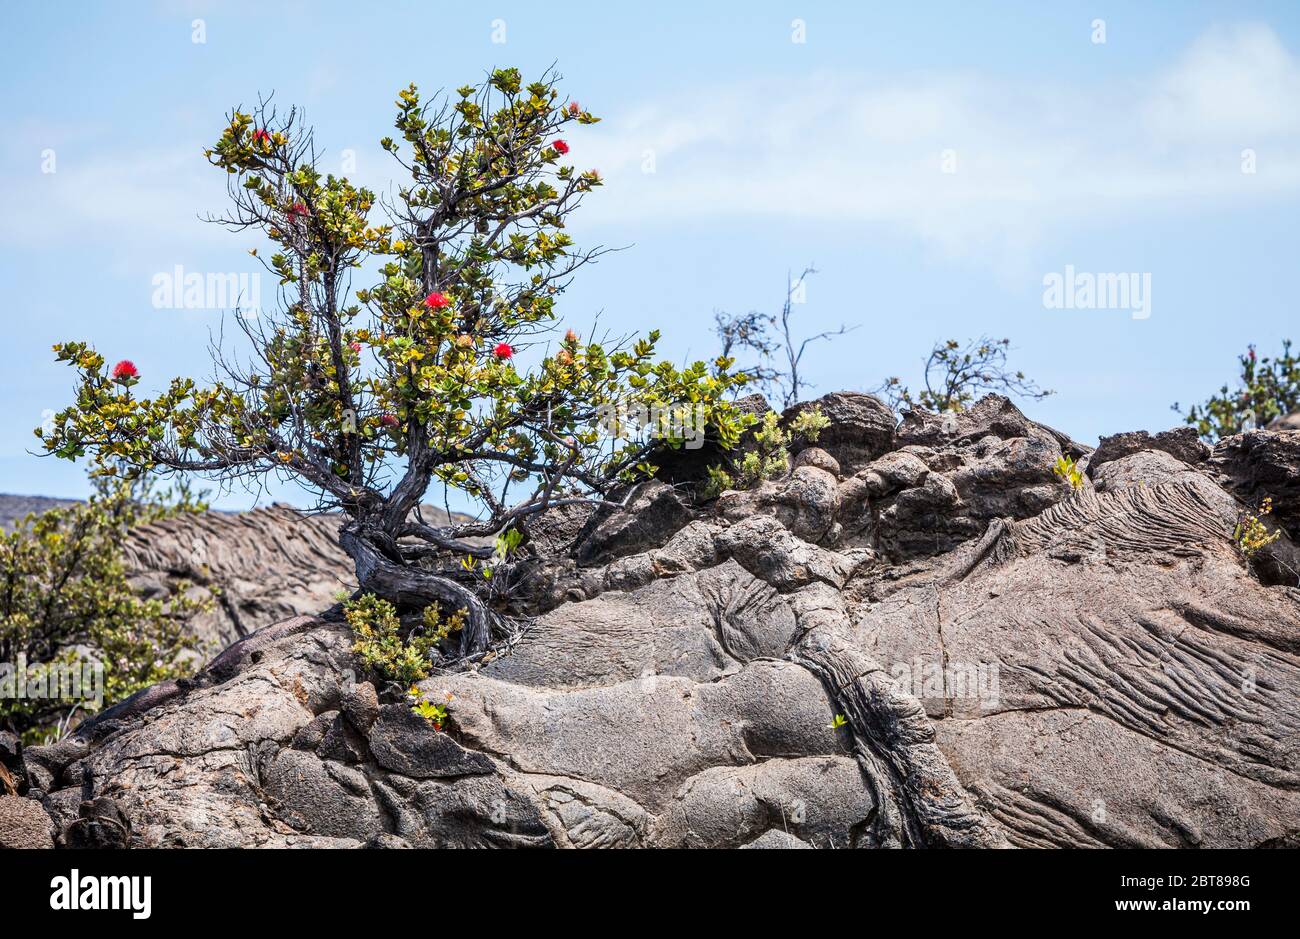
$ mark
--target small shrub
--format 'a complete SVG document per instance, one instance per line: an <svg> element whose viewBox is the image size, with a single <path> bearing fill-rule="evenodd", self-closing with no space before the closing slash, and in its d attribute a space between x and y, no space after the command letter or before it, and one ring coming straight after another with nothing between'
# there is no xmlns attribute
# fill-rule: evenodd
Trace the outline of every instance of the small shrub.
<svg viewBox="0 0 1300 939"><path fill-rule="evenodd" d="M799 413L784 431L780 426L780 417L774 412L768 410L753 433L754 448L747 451L730 471L717 465L706 468L707 477L700 495L706 500L714 498L729 489L752 489L764 481L778 478L790 471L790 448L795 442L816 443L820 433L831 421L817 408L809 408Z"/></svg>
<svg viewBox="0 0 1300 939"><path fill-rule="evenodd" d="M1009 338L997 340L984 336L964 344L954 339L937 343L932 349L925 365L924 386L915 396L899 377L891 377L874 390L895 410L912 410L918 407L938 413L963 412L980 397L990 392L1039 400L1054 393L1039 386L1022 372L1008 368L1008 354L1011 350Z"/></svg>
<svg viewBox="0 0 1300 939"><path fill-rule="evenodd" d="M411 710L419 716L429 721L437 731L442 731L447 719L447 706L453 699L451 692L445 692L445 701L441 703L436 703L427 698L418 687L413 685L406 693L415 700Z"/></svg>
<svg viewBox="0 0 1300 939"><path fill-rule="evenodd" d="M424 610L422 617L426 635L433 640L435 644L439 644L453 634L458 633L465 627L465 615L463 610L459 610L446 617L442 615L440 605L435 602Z"/></svg>
<svg viewBox="0 0 1300 939"><path fill-rule="evenodd" d="M1234 533L1234 541L1245 557L1252 558L1261 550L1279 539L1280 531L1271 532L1261 519L1272 513L1272 501L1270 497L1264 499L1256 513L1245 513L1239 518Z"/></svg>
<svg viewBox="0 0 1300 939"><path fill-rule="evenodd" d="M1076 462L1070 456L1062 454L1056 461L1053 467L1053 472L1056 476L1069 485L1074 490L1081 490L1084 485L1083 475Z"/></svg>
<svg viewBox="0 0 1300 939"><path fill-rule="evenodd" d="M494 538L492 555L481 563L477 558L470 556L463 558L461 562L462 568L472 573L476 572L486 581L491 581L496 570L506 565L514 558L523 539L522 531L517 528L511 528L499 534Z"/></svg>
<svg viewBox="0 0 1300 939"><path fill-rule="evenodd" d="M798 414L791 423L787 437L789 442L801 439L809 443L815 443L819 437L821 431L830 425L830 419L823 414L820 409L815 407L806 409Z"/></svg>
<svg viewBox="0 0 1300 939"><path fill-rule="evenodd" d="M403 639L401 623L392 604L372 594L366 594L356 600L351 600L344 604L344 615L355 636L352 650L366 667L385 680L405 685L428 677L431 654L441 642L464 627L464 611L458 611L444 618L437 603L426 608L423 615L423 629Z"/></svg>

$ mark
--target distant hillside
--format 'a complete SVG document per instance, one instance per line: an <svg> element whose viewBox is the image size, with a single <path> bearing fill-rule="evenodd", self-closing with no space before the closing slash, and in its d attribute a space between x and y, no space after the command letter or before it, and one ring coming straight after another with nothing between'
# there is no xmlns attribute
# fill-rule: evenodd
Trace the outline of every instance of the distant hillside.
<svg viewBox="0 0 1300 939"><path fill-rule="evenodd" d="M16 522L32 512L43 512L52 509L74 504L77 500L61 499L48 497L6 494L0 494L0 528L9 529Z"/></svg>
<svg viewBox="0 0 1300 939"><path fill-rule="evenodd" d="M81 500L65 499L41 496L5 494L0 493L0 529L11 529L15 523L30 513L37 513L75 504ZM426 504L421 508L426 521L434 525L441 525L450 523L461 524L473 521L471 516L454 512L449 517L444 509ZM223 510L214 510L223 514L240 514L228 513Z"/></svg>

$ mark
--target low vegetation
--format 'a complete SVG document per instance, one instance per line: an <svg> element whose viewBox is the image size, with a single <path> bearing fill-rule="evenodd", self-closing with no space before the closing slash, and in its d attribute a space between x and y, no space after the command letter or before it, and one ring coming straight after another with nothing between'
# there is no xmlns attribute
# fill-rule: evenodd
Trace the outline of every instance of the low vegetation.
<svg viewBox="0 0 1300 939"><path fill-rule="evenodd" d="M1074 490L1081 490L1084 486L1084 480L1083 473L1074 459L1068 455L1063 454L1057 458L1053 468L1053 473Z"/></svg>
<svg viewBox="0 0 1300 939"><path fill-rule="evenodd" d="M171 597L144 600L132 590L120 554L121 541L130 528L179 513L204 510L204 503L184 488L159 493L149 481L126 482L101 469L95 478L97 492L86 502L25 517L14 530L0 535L0 661L12 669L0 682L14 683L13 694L0 694L0 728L17 733L30 743L57 739L88 716L158 682L191 674L205 649L184 627L188 619L209 608L211 603L189 597L187 582L174 583ZM100 669L102 700L92 700L94 680L75 698L50 693L57 687L66 690L59 675L91 676L87 669ZM17 695L20 680L28 694Z"/></svg>
<svg viewBox="0 0 1300 939"><path fill-rule="evenodd" d="M753 442L738 460L733 460L728 467L717 465L708 467L706 480L700 496L705 499L715 498L724 491L731 489L752 489L764 481L779 478L790 471L790 448L797 443L811 444L816 442L822 430L829 425L829 420L818 408L809 408L799 412L786 428L781 427L779 415L769 410L752 432Z"/></svg>
<svg viewBox="0 0 1300 939"><path fill-rule="evenodd" d="M366 668L384 681L405 686L428 677L432 653L451 637L461 632L465 624L464 610L444 615L438 603L429 604L422 613L420 626L413 628L404 628L393 603L369 593L344 603L344 616L352 631L354 639L352 650Z"/></svg>
<svg viewBox="0 0 1300 939"><path fill-rule="evenodd" d="M1246 430L1266 426L1272 421L1300 410L1300 358L1292 354L1290 339L1282 343L1282 354L1272 357L1258 355L1253 345L1238 357L1239 372L1235 387L1224 384L1217 394L1184 412L1176 402L1172 409L1183 415L1185 422L1196 428L1199 434L1211 443Z"/></svg>
<svg viewBox="0 0 1300 939"><path fill-rule="evenodd" d="M1262 519L1272 513L1272 497L1266 497L1254 512L1243 512L1239 518L1232 538L1245 557L1252 558L1260 551L1277 541L1281 536L1281 531L1271 531Z"/></svg>
<svg viewBox="0 0 1300 939"><path fill-rule="evenodd" d="M413 702L411 706L412 712L428 721L436 731L442 731L447 720L447 705L453 700L453 696L450 692L446 692L441 702L431 699L416 686L412 685L408 690L407 694Z"/></svg>

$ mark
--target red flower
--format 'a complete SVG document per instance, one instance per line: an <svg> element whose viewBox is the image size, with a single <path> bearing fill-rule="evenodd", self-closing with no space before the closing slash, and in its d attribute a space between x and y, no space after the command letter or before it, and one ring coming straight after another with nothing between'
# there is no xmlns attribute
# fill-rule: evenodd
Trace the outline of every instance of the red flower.
<svg viewBox="0 0 1300 939"><path fill-rule="evenodd" d="M397 427L399 424L398 418L394 415L390 413L386 413L380 416L380 423L386 427Z"/></svg>
<svg viewBox="0 0 1300 939"><path fill-rule="evenodd" d="M559 154L564 155L569 153L570 148L566 141L562 139L558 139L552 143L552 146Z"/></svg>
<svg viewBox="0 0 1300 939"><path fill-rule="evenodd" d="M569 103L568 110L569 114L575 116L580 113L580 107L578 102L574 101Z"/></svg>
<svg viewBox="0 0 1300 939"><path fill-rule="evenodd" d="M495 346L493 353L498 359L507 360L513 357L514 351L510 344L503 342Z"/></svg>
<svg viewBox="0 0 1300 939"><path fill-rule="evenodd" d="M306 205L302 201L294 202L289 210L289 215L296 217L304 217L310 214Z"/></svg>
<svg viewBox="0 0 1300 939"><path fill-rule="evenodd" d="M441 309L450 305L451 301L447 295L438 291L433 291L423 301L426 306L435 309Z"/></svg>
<svg viewBox="0 0 1300 939"><path fill-rule="evenodd" d="M268 132L264 129L259 128L255 130L252 136L254 143L269 143L271 138Z"/></svg>
<svg viewBox="0 0 1300 939"><path fill-rule="evenodd" d="M117 381L121 381L138 377L138 370L134 363L129 360L122 360L115 365L111 373L113 380Z"/></svg>
<svg viewBox="0 0 1300 939"><path fill-rule="evenodd" d="M362 346L360 342L354 341L349 344L349 348L354 352L359 354L362 350Z"/></svg>
<svg viewBox="0 0 1300 939"><path fill-rule="evenodd" d="M565 336L565 343L574 343L578 342L579 337L573 329L567 329Z"/></svg>

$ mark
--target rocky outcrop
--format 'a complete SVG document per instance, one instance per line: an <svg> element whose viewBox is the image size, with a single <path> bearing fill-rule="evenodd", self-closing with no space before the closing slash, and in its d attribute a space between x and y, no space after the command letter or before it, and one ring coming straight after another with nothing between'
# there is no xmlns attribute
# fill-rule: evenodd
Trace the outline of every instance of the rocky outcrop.
<svg viewBox="0 0 1300 939"><path fill-rule="evenodd" d="M178 581L189 582L191 594L210 601L211 611L194 616L187 627L216 651L260 628L298 615L327 610L339 591L352 592L356 583L354 563L338 545L339 514L308 514L280 504L243 513L207 512L199 514L183 514L130 530L123 544L123 559L132 587L147 597L169 597ZM468 522L470 518L430 506L422 506L423 518L433 525Z"/></svg>
<svg viewBox="0 0 1300 939"><path fill-rule="evenodd" d="M994 519L1029 519L1062 499L1062 483L1052 470L1060 456L1085 457L1089 450L1056 431L1028 420L1004 397L989 394L966 413L935 415L916 410L906 415L896 436L897 447L869 463L840 485L841 519L847 544L866 544L894 562L940 554L981 535Z"/></svg>
<svg viewBox="0 0 1300 939"><path fill-rule="evenodd" d="M1183 463L1194 466L1205 461L1210 456L1210 448L1202 442L1194 429L1189 426L1185 426L1152 435L1145 431L1123 433L1101 438L1099 445L1088 460L1090 474L1107 463L1142 452L1159 452L1168 454Z"/></svg>
<svg viewBox="0 0 1300 939"><path fill-rule="evenodd" d="M1271 498L1276 519L1294 539L1300 539L1300 432L1283 430L1253 430L1226 439L1217 444L1210 459L1213 467L1221 473L1227 487L1242 500L1252 505L1258 505L1266 498Z"/></svg>
<svg viewBox="0 0 1300 939"><path fill-rule="evenodd" d="M870 394L841 392L827 395L815 401L796 404L784 413L783 420L788 423L805 410L816 408L830 421L818 437L817 446L831 455L842 469L851 472L892 449L897 421L891 409Z"/></svg>
<svg viewBox="0 0 1300 939"><path fill-rule="evenodd" d="M1264 577L1232 540L1246 479L1287 500L1286 441L1222 443L1211 457L1177 434L1110 438L1092 455L1083 489L1074 491L1050 470L1061 453L1084 461L1091 452L992 396L959 417L913 414L884 436L874 407L855 400L842 419L865 422L799 454L789 477L694 507L664 481L646 484L623 514L534 520L528 532L539 561L520 589L548 601L513 646L472 669L420 682L423 696L447 704L443 730L414 715L402 694L358 674L346 626L308 615L256 632L229 649L193 682L153 691L78 729L78 737L24 753L25 778L61 842L177 846L860 847L1297 846L1300 829L1300 586Z"/></svg>
<svg viewBox="0 0 1300 939"><path fill-rule="evenodd" d="M30 514L37 514L56 509L66 508L76 504L76 500L70 500L36 496L0 494L0 530L9 530Z"/></svg>
<svg viewBox="0 0 1300 939"><path fill-rule="evenodd" d="M54 847L52 821L38 802L17 796L0 794L0 848L15 849L37 849Z"/></svg>
<svg viewBox="0 0 1300 939"><path fill-rule="evenodd" d="M134 589L146 596L169 597L176 581L190 581L193 594L211 600L212 611L195 616L188 628L217 651L256 629L299 614L319 611L331 606L333 595L355 580L352 563L338 545L339 518L333 515L307 515L280 505L238 514L214 512L180 515L132 530L123 543L123 559Z"/></svg>

